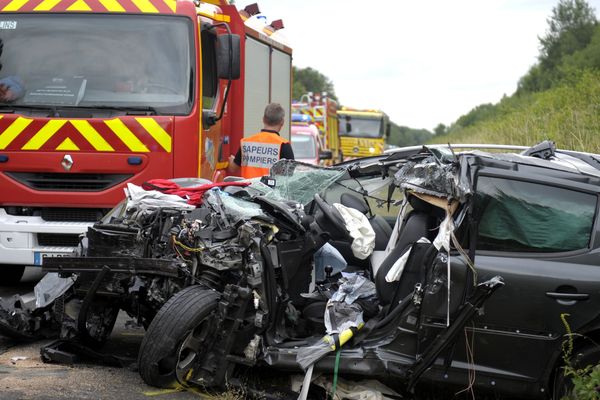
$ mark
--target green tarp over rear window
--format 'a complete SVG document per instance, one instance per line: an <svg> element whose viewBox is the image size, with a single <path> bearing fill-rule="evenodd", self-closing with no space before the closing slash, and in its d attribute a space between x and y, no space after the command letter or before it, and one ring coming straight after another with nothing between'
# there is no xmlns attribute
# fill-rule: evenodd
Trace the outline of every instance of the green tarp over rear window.
<svg viewBox="0 0 600 400"><path fill-rule="evenodd" d="M592 229L596 207L596 197L593 195L551 186L520 181L486 177L480 177L477 184L476 205L480 219L479 226L478 249L483 250L526 252L552 252L571 251L588 247Z"/></svg>

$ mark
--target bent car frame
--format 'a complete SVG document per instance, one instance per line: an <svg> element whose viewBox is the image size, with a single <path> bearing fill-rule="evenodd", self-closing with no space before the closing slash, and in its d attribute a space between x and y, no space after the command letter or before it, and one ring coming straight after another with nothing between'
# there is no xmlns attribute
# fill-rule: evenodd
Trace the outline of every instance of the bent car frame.
<svg viewBox="0 0 600 400"><path fill-rule="evenodd" d="M4 333L22 337L59 336L98 346L107 339L119 310L124 310L147 328L137 360L141 376L149 384L164 387L177 383L221 387L240 365L269 367L291 371L316 371L392 379L400 390L410 391L422 382L532 398L560 398L572 387L562 370L568 357L576 366L600 361L600 348L594 344L600 335L600 291L598 205L600 190L600 155L555 150L553 143L545 142L517 153L493 153L436 146L398 149L386 155L348 162L329 169L283 160L273 168L269 179L213 184L206 182L151 182L144 188L129 187L128 199L88 231L76 256L44 260L44 270L50 272L37 287L38 305L17 297L0 303L0 327ZM338 259L322 261L321 249L333 249ZM572 354L563 354L564 340L573 342Z"/></svg>

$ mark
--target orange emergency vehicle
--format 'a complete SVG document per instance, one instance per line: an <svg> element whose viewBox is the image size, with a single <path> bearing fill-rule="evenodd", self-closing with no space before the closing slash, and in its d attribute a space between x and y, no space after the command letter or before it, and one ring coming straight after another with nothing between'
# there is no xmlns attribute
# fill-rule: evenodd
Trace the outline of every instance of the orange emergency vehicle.
<svg viewBox="0 0 600 400"><path fill-rule="evenodd" d="M198 177L217 180L223 177L229 155L236 152L241 138L260 131L263 107L272 101L281 102L289 116L291 97L291 49L276 39L277 27L252 28L246 24L259 9L254 5L241 13L226 1L156 0L0 0L0 85L14 89L17 99L0 98L0 285L20 280L24 265L40 265L45 257L67 254L77 245L79 235L123 197L123 187L130 182L138 184L153 178ZM282 130L282 136L289 139L289 125Z"/></svg>
<svg viewBox="0 0 600 400"><path fill-rule="evenodd" d="M325 95L317 95L310 93L302 96L302 101L292 103L292 113L304 115L308 116L317 128L320 135L321 150L326 152L331 150L331 158L326 162L330 164L343 161L343 156L340 142L339 131L339 123L337 113L338 106L336 102Z"/></svg>

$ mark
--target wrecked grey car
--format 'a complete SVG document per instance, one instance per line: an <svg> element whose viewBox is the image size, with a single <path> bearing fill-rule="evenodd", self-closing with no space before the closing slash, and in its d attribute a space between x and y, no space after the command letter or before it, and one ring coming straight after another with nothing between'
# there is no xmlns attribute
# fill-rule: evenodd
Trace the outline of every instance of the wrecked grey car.
<svg viewBox="0 0 600 400"><path fill-rule="evenodd" d="M597 155L555 151L548 143L519 154L459 152L437 148L402 149L386 156L354 161L330 170L283 160L273 170L270 179L248 185L234 182L191 193L197 204L160 199L145 203L124 203L87 232L78 256L46 260L44 267L63 289L37 296L53 303L16 307L4 303L0 316L3 332L31 337L56 334L98 347L107 338L119 310L124 310L147 328L137 362L144 381L157 386L185 385L222 386L235 373L237 365L273 367L279 370L334 373L392 379L399 389L410 391L421 382L537 398L559 397L570 388L562 373L564 340L572 338L574 362L598 362L600 350L592 341L600 331L596 221L600 180ZM382 217L391 202L397 204L396 216ZM367 224L351 210L366 217Z"/></svg>

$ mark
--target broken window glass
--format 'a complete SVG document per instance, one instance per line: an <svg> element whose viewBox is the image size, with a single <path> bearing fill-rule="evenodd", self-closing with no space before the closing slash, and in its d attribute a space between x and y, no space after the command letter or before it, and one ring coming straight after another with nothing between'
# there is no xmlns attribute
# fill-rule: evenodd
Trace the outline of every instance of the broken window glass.
<svg viewBox="0 0 600 400"><path fill-rule="evenodd" d="M292 160L282 159L271 167L270 176L274 182L274 186L270 187L260 182L260 179L255 179L251 187L264 193L265 197L275 200L283 200L294 201L306 205L313 200L314 195L321 192L326 189L346 173L345 169L332 167L328 168L297 162Z"/></svg>
<svg viewBox="0 0 600 400"><path fill-rule="evenodd" d="M248 219L259 215L263 215L260 205L243 199L232 196L225 192L219 191L224 208L227 212L230 217L232 217L234 222L244 219Z"/></svg>
<svg viewBox="0 0 600 400"><path fill-rule="evenodd" d="M577 250L588 247L596 208L596 197L590 194L534 183L481 176L478 181L475 201L480 220L477 247L481 250L487 250L521 252L557 252Z"/></svg>

